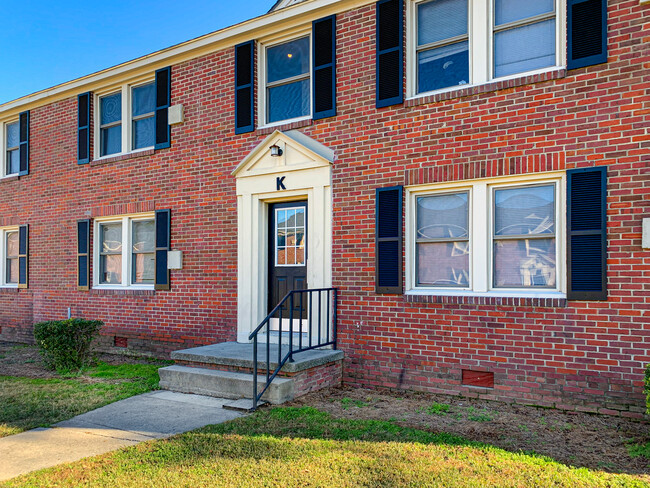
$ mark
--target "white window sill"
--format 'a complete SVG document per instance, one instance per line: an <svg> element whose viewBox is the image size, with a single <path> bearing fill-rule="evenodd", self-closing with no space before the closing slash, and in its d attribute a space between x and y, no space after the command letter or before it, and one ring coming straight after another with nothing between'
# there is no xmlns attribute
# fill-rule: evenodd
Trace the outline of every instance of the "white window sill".
<svg viewBox="0 0 650 488"><path fill-rule="evenodd" d="M309 114L311 115L290 119L284 120L276 122L265 124L258 127L258 130L272 129L273 128L291 124L311 120L313 115Z"/></svg>
<svg viewBox="0 0 650 488"><path fill-rule="evenodd" d="M434 296L479 297L508 298L522 298L566 299L566 294L555 291L535 291L506 289L502 290L485 292L474 292L468 289L458 290L425 288L427 289L413 289L405 291L405 295L418 296Z"/></svg>
<svg viewBox="0 0 650 488"><path fill-rule="evenodd" d="M124 291L131 290L149 290L153 291L155 289L154 285L130 285L126 286L118 285L95 285L91 288L94 290L126 290Z"/></svg>
<svg viewBox="0 0 650 488"><path fill-rule="evenodd" d="M494 87L491 85L501 85L508 84L507 88L510 88L534 82L527 79L533 77L540 75L550 75L550 79L556 79L565 76L566 71L566 67L562 66L552 66L554 67L545 68L538 70L530 71L493 79L481 83L456 85L437 90L414 94L407 97L405 101L410 105L416 105L424 99L435 97L448 98L454 98L467 95L463 94L468 91L476 91L479 93L498 90L502 88L498 86ZM456 92L463 92L456 95ZM512 82L511 86L508 82Z"/></svg>
<svg viewBox="0 0 650 488"><path fill-rule="evenodd" d="M18 179L19 175L19 173L11 173L13 174L4 175L0 177L0 180L11 180Z"/></svg>
<svg viewBox="0 0 650 488"><path fill-rule="evenodd" d="M104 160L109 160L114 158L118 158L125 159L131 157L136 157L144 153L149 152L155 149L155 146L151 146L149 147L127 152L116 153L99 157L92 160L94 162L100 162Z"/></svg>
<svg viewBox="0 0 650 488"><path fill-rule="evenodd" d="M16 284L0 284L0 289L17 289L18 287L18 285Z"/></svg>

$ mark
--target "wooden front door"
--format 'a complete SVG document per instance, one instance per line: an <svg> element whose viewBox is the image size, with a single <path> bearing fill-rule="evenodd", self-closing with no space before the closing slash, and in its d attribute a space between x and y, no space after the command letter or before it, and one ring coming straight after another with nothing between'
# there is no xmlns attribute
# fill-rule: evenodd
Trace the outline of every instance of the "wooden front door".
<svg viewBox="0 0 650 488"><path fill-rule="evenodd" d="M307 289L307 241L308 235L307 228L307 201L302 201L278 203L269 205L269 241L268 245L269 279L269 291L268 308L269 312L284 298L289 291ZM306 303L300 304L300 295L294 295L294 308L292 318L297 320L293 323L294 331L300 330L300 319L305 319L307 310ZM289 330L289 302L282 307L282 330ZM272 321L272 329L278 330L280 325L278 312L278 320Z"/></svg>

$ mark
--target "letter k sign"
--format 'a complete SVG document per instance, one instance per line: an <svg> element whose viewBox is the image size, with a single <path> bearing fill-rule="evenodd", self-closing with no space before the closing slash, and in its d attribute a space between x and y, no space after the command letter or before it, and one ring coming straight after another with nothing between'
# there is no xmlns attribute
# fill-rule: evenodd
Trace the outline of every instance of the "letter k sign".
<svg viewBox="0 0 650 488"><path fill-rule="evenodd" d="M285 178L285 176L281 176L283 177L276 177L276 187L277 191L282 190L286 190L286 187L285 187L283 182Z"/></svg>

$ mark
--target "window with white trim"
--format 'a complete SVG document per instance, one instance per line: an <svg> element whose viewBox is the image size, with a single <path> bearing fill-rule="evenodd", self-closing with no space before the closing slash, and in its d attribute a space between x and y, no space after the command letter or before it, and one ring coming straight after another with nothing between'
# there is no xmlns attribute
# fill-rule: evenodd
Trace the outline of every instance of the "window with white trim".
<svg viewBox="0 0 650 488"><path fill-rule="evenodd" d="M2 124L0 135L0 144L2 147L2 154L0 154L0 177L15 175L19 174L20 156L19 148L20 140L19 120L16 120Z"/></svg>
<svg viewBox="0 0 650 488"><path fill-rule="evenodd" d="M17 287L19 278L19 229L16 227L11 227L7 228L0 228L0 286L7 287Z"/></svg>
<svg viewBox="0 0 650 488"><path fill-rule="evenodd" d="M97 96L95 106L97 107L95 124L97 128L95 136L96 158L126 153L142 149L153 148L155 144L155 108L156 98L155 81L134 85L124 85L115 91Z"/></svg>
<svg viewBox="0 0 650 488"><path fill-rule="evenodd" d="M260 104L262 112L261 117L264 124L272 124L280 122L288 122L310 117L312 113L311 100L311 35L307 33L302 36L280 42L264 44L261 46L262 60L262 91L263 103Z"/></svg>
<svg viewBox="0 0 650 488"><path fill-rule="evenodd" d="M96 220L94 234L94 260L93 287L136 287L153 288L155 275L155 225L154 214L123 216Z"/></svg>
<svg viewBox="0 0 650 488"><path fill-rule="evenodd" d="M443 294L481 293L511 296L531 294L548 294L552 296L564 292L563 239L563 214L564 202L562 174L555 177L508 178L462 182L446 186L409 190L410 201L407 239L410 243L409 289L414 292L429 292Z"/></svg>
<svg viewBox="0 0 650 488"><path fill-rule="evenodd" d="M476 85L500 78L547 69L562 65L564 41L560 33L563 0L422 0L409 2L409 94L414 95L466 85Z"/></svg>

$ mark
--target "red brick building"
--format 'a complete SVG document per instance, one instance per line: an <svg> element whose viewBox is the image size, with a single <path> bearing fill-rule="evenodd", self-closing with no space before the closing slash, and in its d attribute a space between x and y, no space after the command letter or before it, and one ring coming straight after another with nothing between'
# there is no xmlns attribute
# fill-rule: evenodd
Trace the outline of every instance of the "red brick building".
<svg viewBox="0 0 650 488"><path fill-rule="evenodd" d="M314 0L295 2L283 0L267 15L0 106L0 238L0 340L31 341L33 323L70 315L103 320L105 346L164 354L183 347L237 340L243 342L288 288L338 288L338 347L345 352L343 379L347 384L441 392L638 416L643 412L642 374L650 355L650 244L642 239L644 218L650 218L650 4L642 0L420 0Z"/></svg>

